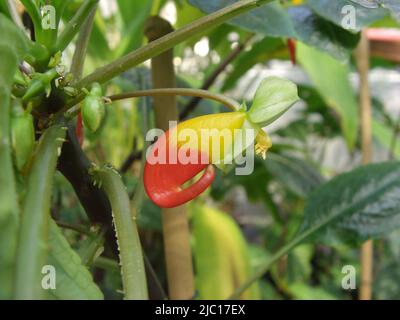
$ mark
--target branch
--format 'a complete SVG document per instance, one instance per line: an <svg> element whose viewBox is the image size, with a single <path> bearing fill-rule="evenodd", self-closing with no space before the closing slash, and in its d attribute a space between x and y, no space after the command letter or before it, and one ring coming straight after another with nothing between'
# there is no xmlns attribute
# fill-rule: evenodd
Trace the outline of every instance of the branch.
<svg viewBox="0 0 400 320"><path fill-rule="evenodd" d="M170 49L182 42L191 37L205 32L229 20L234 17L253 9L271 2L273 0L242 0L197 20L178 30L170 33L133 52L126 55L107 65L100 68L88 76L78 83L78 87L85 87L94 82L98 82L103 83L149 59Z"/></svg>

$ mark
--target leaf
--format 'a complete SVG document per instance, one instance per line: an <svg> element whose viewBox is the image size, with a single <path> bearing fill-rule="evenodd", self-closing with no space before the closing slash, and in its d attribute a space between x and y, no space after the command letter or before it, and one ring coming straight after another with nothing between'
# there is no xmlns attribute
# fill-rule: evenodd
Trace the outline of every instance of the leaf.
<svg viewBox="0 0 400 320"><path fill-rule="evenodd" d="M332 22L339 26L343 27L344 19L347 15L352 14L347 11L343 9L347 6L351 6L354 10L355 18L355 24L354 29L347 29L351 32L357 32L361 31L364 27L368 26L372 23L383 18L388 15L388 10L380 7L370 8L361 5L349 0L308 0L307 4L319 15Z"/></svg>
<svg viewBox="0 0 400 320"><path fill-rule="evenodd" d="M126 53L138 48L142 44L143 40L144 26L146 20L150 13L152 6L152 1L141 1L121 0L117 0L117 1L124 25L123 34L130 36L125 37L124 36L118 49L118 56Z"/></svg>
<svg viewBox="0 0 400 320"><path fill-rule="evenodd" d="M2 14L0 14L0 29L3 33L0 39L0 168L1 172L0 177L0 271L0 280L1 286L0 295L0 299L10 299L11 297L15 271L15 257L16 253L19 222L19 210L11 151L10 124L10 105L11 87L14 80L14 76L17 70L19 61L26 53L27 49L26 39L21 33L21 31Z"/></svg>
<svg viewBox="0 0 400 320"><path fill-rule="evenodd" d="M299 100L297 89L296 85L291 81L275 77L269 77L262 81L257 90L251 107L248 113L249 120L263 127L264 127L273 122L289 109L293 104Z"/></svg>
<svg viewBox="0 0 400 320"><path fill-rule="evenodd" d="M393 133L393 128L391 128L373 119L372 122L372 130L374 138L383 146L389 151L393 146L392 145L394 136ZM394 155L396 158L400 158L400 144L396 143L393 151Z"/></svg>
<svg viewBox="0 0 400 320"><path fill-rule="evenodd" d="M358 104L352 87L349 80L349 66L339 62L328 55L320 52L301 43L298 43L298 59L310 78L316 88L324 99L328 106L334 109L340 115L342 130L348 146L350 150L354 147L357 138L358 122Z"/></svg>
<svg viewBox="0 0 400 320"><path fill-rule="evenodd" d="M193 216L194 250L194 256L196 267L196 284L199 294L199 299L215 299L219 300L227 298L241 282L245 280L251 272L251 268L249 264L249 253L246 242L237 224L228 214L206 206L195 206ZM241 298L246 299L256 299L258 296L258 289L256 285L242 294Z"/></svg>
<svg viewBox="0 0 400 320"><path fill-rule="evenodd" d="M353 34L318 16L308 6L299 6L291 7L287 10L277 1L276 1L261 8L255 9L232 20L229 23L246 29L254 32L273 37L278 37L293 38L301 41L328 53L340 60L348 60L349 56L358 43L359 36ZM199 8L204 12L209 13L235 2L235 0L188 0L191 4Z"/></svg>
<svg viewBox="0 0 400 320"><path fill-rule="evenodd" d="M267 159L264 163L271 175L282 182L290 191L299 196L304 198L312 191L320 185L323 181L323 177L312 167L301 159L285 155L282 155L274 153L268 153Z"/></svg>
<svg viewBox="0 0 400 320"><path fill-rule="evenodd" d="M359 40L359 35L353 34L318 16L307 6L297 6L289 8L289 13L292 18L294 26L298 33L296 38L302 42L321 51L328 53L337 60L346 61L357 45Z"/></svg>
<svg viewBox="0 0 400 320"><path fill-rule="evenodd" d="M331 244L343 242L348 243L361 242L373 237L378 237L384 235L400 226L400 162L388 162L364 166L339 176L333 179L314 192L310 197L305 208L303 223L298 234L304 233L308 230L315 230L312 237L320 242Z"/></svg>
<svg viewBox="0 0 400 320"><path fill-rule="evenodd" d="M251 31L259 32L266 35L278 37L295 37L296 33L291 23L290 18L286 11L278 1L274 1L263 8L252 10L251 12L244 14L237 18L231 20L232 25L243 27ZM237 1L233 0L189 0L189 3L197 7L204 12L209 13L216 11Z"/></svg>
<svg viewBox="0 0 400 320"><path fill-rule="evenodd" d="M49 232L50 254L49 252L48 264L54 266L56 273L56 290L49 290L50 294L56 299L69 300L92 300L103 299L103 294L93 280L92 276L87 268L82 263L81 259L77 253L72 249L59 228L53 220L50 220Z"/></svg>

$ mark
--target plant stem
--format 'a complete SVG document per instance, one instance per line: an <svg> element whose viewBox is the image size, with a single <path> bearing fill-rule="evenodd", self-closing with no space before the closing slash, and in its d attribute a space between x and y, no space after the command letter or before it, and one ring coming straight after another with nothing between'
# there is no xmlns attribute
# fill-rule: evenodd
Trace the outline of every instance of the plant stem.
<svg viewBox="0 0 400 320"><path fill-rule="evenodd" d="M360 80L360 106L359 110L361 127L362 155L362 163L367 164L371 162L372 154L372 110L368 76L369 74L369 61L370 51L369 42L365 30L361 34L361 40L355 54ZM362 245L361 250L360 262L361 266L361 284L359 294L359 300L371 300L372 294L373 268L373 240L369 240Z"/></svg>
<svg viewBox="0 0 400 320"><path fill-rule="evenodd" d="M204 98L216 101L228 107L233 111L237 111L241 106L236 101L225 96L220 94L212 93L208 91L199 89L177 88L163 88L161 89L154 89L131 92L119 94L108 97L110 100L114 101L126 99L130 98L134 98L148 96L158 97L179 96L184 96L197 97Z"/></svg>
<svg viewBox="0 0 400 320"><path fill-rule="evenodd" d="M27 183L27 192L23 204L17 254L16 267L16 276L15 299L40 299L44 297L44 292L41 287L42 267L46 264L48 251L48 245L47 241L50 216L50 208L52 189L52 183L56 167L59 149L63 143L66 131L61 125L56 125L46 130L41 139L37 148Z"/></svg>
<svg viewBox="0 0 400 320"><path fill-rule="evenodd" d="M162 217L165 255L167 272L168 288L170 299L191 299L194 295L194 280L189 227L186 206L169 209L162 209ZM152 82L156 92L169 92L163 99L158 96L154 97L154 110L156 127L163 130L168 130L169 125L169 121L178 120L178 113L176 102L175 94L171 94L169 90L163 91L159 88L171 87L175 86L175 75L173 61L173 51L169 50L154 58L151 62ZM169 33L173 30L168 22L158 17L152 17L147 21L145 31L146 35L150 41L156 42L158 38L162 37Z"/></svg>
<svg viewBox="0 0 400 320"><path fill-rule="evenodd" d="M120 261L125 297L128 300L147 300L148 296L145 270L141 245L137 228L136 222L131 215L131 208L128 194L119 174L112 168L106 167L101 169L97 169L93 172L95 179L100 181L102 187L107 194L111 203L115 228L120 250Z"/></svg>
<svg viewBox="0 0 400 320"><path fill-rule="evenodd" d="M193 36L203 33L229 20L234 17L253 9L273 1L271 0L242 0L236 2L231 5L201 18L178 30L170 33L133 52L126 55L107 65L100 68L80 81L77 85L79 87L85 87L94 82L103 83L141 63L155 56L172 48L178 44Z"/></svg>
<svg viewBox="0 0 400 320"><path fill-rule="evenodd" d="M76 47L72 61L71 68L71 72L74 77L74 81L76 82L80 80L82 76L84 65L87 49L93 27L94 19L96 13L97 7L97 3L92 9L87 19L83 25L78 38L76 45Z"/></svg>
<svg viewBox="0 0 400 320"><path fill-rule="evenodd" d="M74 16L65 27L65 28L60 35L55 46L54 53L60 51L62 52L68 45L72 41L76 34L80 31L83 24L88 18L91 12L97 5L99 0L85 0L85 1Z"/></svg>

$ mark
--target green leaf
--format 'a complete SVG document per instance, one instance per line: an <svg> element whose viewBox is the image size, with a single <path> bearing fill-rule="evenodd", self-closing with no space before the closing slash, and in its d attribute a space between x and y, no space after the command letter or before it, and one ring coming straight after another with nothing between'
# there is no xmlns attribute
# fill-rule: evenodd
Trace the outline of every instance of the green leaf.
<svg viewBox="0 0 400 320"><path fill-rule="evenodd" d="M304 220L297 234L291 241L281 248L231 295L230 299L238 298L244 291L267 272L272 265L298 245L306 241L316 241L330 244L343 242L352 244L362 242L369 238L382 236L400 227L400 162L386 162L364 166L336 177L318 189L310 196L305 209Z"/></svg>
<svg viewBox="0 0 400 320"><path fill-rule="evenodd" d="M305 208L304 220L299 232L300 234L311 229L316 229L312 238L324 243L338 243L343 242L348 243L361 242L373 237L380 237L400 226L400 162L388 162L364 166L339 176L324 185L311 195Z"/></svg>
<svg viewBox="0 0 400 320"><path fill-rule="evenodd" d="M11 298L15 272L15 257L17 250L17 244L19 221L19 210L12 157L10 130L10 106L11 88L20 58L26 54L27 46L24 37L16 26L10 22L6 16L0 13L0 29L3 33L0 39L0 172L0 249L0 280L1 286L0 295L0 299L9 299Z"/></svg>
<svg viewBox="0 0 400 320"><path fill-rule="evenodd" d="M140 47L144 39L144 25L146 20L150 13L152 6L152 1L141 1L121 0L117 0L123 22L123 34L129 35L128 37L124 37L119 45L118 52L117 56L128 53L129 52Z"/></svg>
<svg viewBox="0 0 400 320"><path fill-rule="evenodd" d="M298 43L298 59L313 83L329 107L333 108L337 112L340 117L342 130L349 149L353 149L357 138L358 122L358 104L349 79L349 66L334 59L328 55L320 52L301 43Z"/></svg>
<svg viewBox="0 0 400 320"><path fill-rule="evenodd" d="M298 158L274 153L268 153L267 159L264 164L273 177L274 177L283 183L290 191L299 196L304 198L312 191L320 185L323 181L323 177L312 167L304 161Z"/></svg>
<svg viewBox="0 0 400 320"><path fill-rule="evenodd" d="M286 9L277 1L265 6L242 15L238 18L232 19L229 23L246 29L258 33L273 37L278 37L293 38L301 41L328 53L340 60L348 60L349 56L358 43L359 36L353 34L318 16L308 6L297 6ZM235 0L190 0L189 2L203 11L207 13L213 12L219 9L235 2Z"/></svg>
<svg viewBox="0 0 400 320"><path fill-rule="evenodd" d="M193 219L194 247L194 258L196 266L196 286L199 291L199 299L226 299L235 289L244 280L251 274L251 268L249 262L250 257L246 242L236 222L228 214L209 207L196 205L194 208ZM254 286L242 295L241 298L246 299L256 299L258 296L258 286Z"/></svg>
<svg viewBox="0 0 400 320"><path fill-rule="evenodd" d="M372 130L374 138L384 147L389 151L393 146L392 145L394 136L393 132L393 128L386 126L380 122L374 119L372 121ZM398 159L400 158L400 143L396 143L393 152L394 156Z"/></svg>
<svg viewBox="0 0 400 320"><path fill-rule="evenodd" d="M87 268L83 265L80 257L71 247L54 221L50 219L49 232L50 253L49 253L48 264L54 267L56 272L56 290L49 290L50 295L57 299L68 300L96 300L103 299L103 294L93 280L92 276Z"/></svg>
<svg viewBox="0 0 400 320"><path fill-rule="evenodd" d="M318 16L307 6L297 6L289 8L289 13L292 17L293 23L297 32L297 39L302 42L321 51L328 53L335 58L342 61L347 61L357 45L359 41L359 35L355 35L340 27Z"/></svg>
<svg viewBox="0 0 400 320"><path fill-rule="evenodd" d="M355 23L354 29L347 29L351 32L357 32L361 31L364 27L368 26L372 23L383 18L388 15L388 10L380 7L374 8L367 8L361 5L349 0L308 0L307 4L319 15L341 27L343 26L344 18L350 14L346 11L343 11L343 7L351 5L354 9L355 19L354 21Z"/></svg>
<svg viewBox="0 0 400 320"><path fill-rule="evenodd" d="M293 104L299 100L297 89L297 86L291 81L275 77L270 77L263 80L257 90L251 107L247 114L250 121L263 127L273 122L289 109Z"/></svg>
<svg viewBox="0 0 400 320"><path fill-rule="evenodd" d="M254 10L239 17L231 20L231 23L237 26L243 27L251 31L259 32L268 36L283 37L295 37L296 33L289 16L287 12L279 2L280 1L274 1L263 8ZM197 7L204 12L209 13L216 11L237 1L233 0L188 0L192 5Z"/></svg>

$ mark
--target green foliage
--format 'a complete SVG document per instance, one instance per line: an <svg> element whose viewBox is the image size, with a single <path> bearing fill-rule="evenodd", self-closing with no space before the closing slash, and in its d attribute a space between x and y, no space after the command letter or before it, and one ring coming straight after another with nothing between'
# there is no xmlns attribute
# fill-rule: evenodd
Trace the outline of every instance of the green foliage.
<svg viewBox="0 0 400 320"><path fill-rule="evenodd" d="M195 206L193 215L194 251L194 256L197 272L196 277L196 281L200 299L218 299L216 300L226 299L251 273L251 269L249 263L249 254L246 242L239 228L234 220L228 214L206 206ZM256 283L240 297L244 299L257 299L258 295L258 289Z"/></svg>
<svg viewBox="0 0 400 320"><path fill-rule="evenodd" d="M340 242L359 243L370 238L382 236L400 226L400 200L398 194L400 179L399 162L392 162L364 166L339 176L322 186L311 195L305 208L303 223L298 234L314 229L313 236L317 241L330 244Z"/></svg>
<svg viewBox="0 0 400 320"><path fill-rule="evenodd" d="M81 260L77 253L72 249L59 228L53 220L50 220L49 229L49 239L50 247L48 259L48 264L54 267L56 272L56 286L55 290L49 290L50 296L56 299L65 300L94 300L103 299L103 294L94 282L91 274L87 268L83 265Z"/></svg>
<svg viewBox="0 0 400 320"><path fill-rule="evenodd" d="M248 112L248 117L252 122L264 127L273 122L288 110L293 104L299 100L296 85L290 81L275 77L270 77L263 80L256 92L253 103Z"/></svg>
<svg viewBox="0 0 400 320"><path fill-rule="evenodd" d="M357 114L358 106L357 101L350 83L349 76L349 68L347 64L340 63L334 59L318 51L303 44L298 43L298 59L302 65L317 89L325 100L328 106L332 107L339 115L341 119L341 125L347 144L350 149L354 148L357 139L358 119Z"/></svg>

